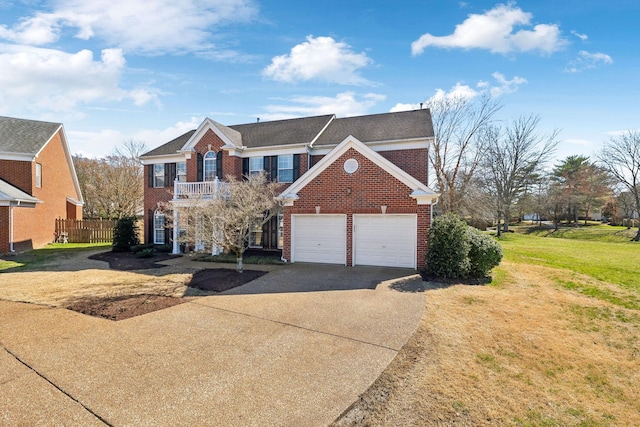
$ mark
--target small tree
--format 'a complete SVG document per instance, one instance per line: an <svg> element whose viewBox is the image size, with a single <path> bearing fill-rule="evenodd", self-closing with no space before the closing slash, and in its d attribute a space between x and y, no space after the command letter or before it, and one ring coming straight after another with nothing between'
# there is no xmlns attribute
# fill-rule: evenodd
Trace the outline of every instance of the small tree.
<svg viewBox="0 0 640 427"><path fill-rule="evenodd" d="M221 183L221 193L211 199L202 198L193 202L193 206L186 210L189 217L193 219L180 240L185 243L200 240L205 240L209 242L211 247L221 247L227 252L235 254L237 259L237 272L243 272L243 256L248 246L251 233L253 227L261 227L280 211L282 205L276 198L281 188L281 184L268 181L264 173L247 176L242 182L230 176L227 183Z"/></svg>
<svg viewBox="0 0 640 427"><path fill-rule="evenodd" d="M126 252L130 251L132 246L139 245L139 240L137 234L136 217L125 217L118 220L114 229L112 252Z"/></svg>

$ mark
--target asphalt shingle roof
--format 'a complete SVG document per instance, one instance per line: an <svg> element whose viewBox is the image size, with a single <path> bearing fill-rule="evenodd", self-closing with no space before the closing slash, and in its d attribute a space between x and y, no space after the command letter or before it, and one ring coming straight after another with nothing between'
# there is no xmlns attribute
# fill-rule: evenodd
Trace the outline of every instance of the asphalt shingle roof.
<svg viewBox="0 0 640 427"><path fill-rule="evenodd" d="M176 154L185 144L191 137L194 133L196 129L194 129L178 137L173 140L158 147L144 154L140 157L154 156Z"/></svg>
<svg viewBox="0 0 640 427"><path fill-rule="evenodd" d="M60 127L62 123L56 123L14 118L0 116L0 152L11 153L37 154Z"/></svg>
<svg viewBox="0 0 640 427"><path fill-rule="evenodd" d="M256 148L295 144L309 144L320 134L313 146L332 145L337 145L350 135L354 136L363 143L432 137L434 136L430 113L429 109L370 115L336 119L334 115L327 115L226 126L213 122L235 145ZM161 146L144 154L142 157L176 154L196 131L192 130Z"/></svg>
<svg viewBox="0 0 640 427"><path fill-rule="evenodd" d="M327 124L333 117L333 115L325 115L302 118L290 119L228 126L242 134L242 145L251 148L295 144L303 144L310 143Z"/></svg>
<svg viewBox="0 0 640 427"><path fill-rule="evenodd" d="M360 116L335 119L314 144L314 146L329 145L337 145L350 135L364 143L382 141L387 141L430 137L434 136L429 109L411 111Z"/></svg>

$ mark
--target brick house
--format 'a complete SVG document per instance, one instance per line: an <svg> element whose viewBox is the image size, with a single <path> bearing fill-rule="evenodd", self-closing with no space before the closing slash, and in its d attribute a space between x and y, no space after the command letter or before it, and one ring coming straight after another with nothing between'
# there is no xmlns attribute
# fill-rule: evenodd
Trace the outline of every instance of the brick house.
<svg viewBox="0 0 640 427"><path fill-rule="evenodd" d="M156 244L176 242L179 230L171 227L159 206L168 203L176 213L193 195L214 194L227 176L241 177L263 169L271 179L282 183L283 211L263 227L252 231L249 247L280 251L287 262L314 262L347 265L370 265L418 268L423 266L432 206L439 196L427 186L428 147L434 136L429 109L413 111L341 118L330 115L226 126L207 118L199 127L141 156L147 178L145 189L145 242ZM174 253L180 247L174 243Z"/></svg>
<svg viewBox="0 0 640 427"><path fill-rule="evenodd" d="M25 251L43 246L54 241L55 218L82 219L83 200L62 124L5 117L0 117L0 253Z"/></svg>

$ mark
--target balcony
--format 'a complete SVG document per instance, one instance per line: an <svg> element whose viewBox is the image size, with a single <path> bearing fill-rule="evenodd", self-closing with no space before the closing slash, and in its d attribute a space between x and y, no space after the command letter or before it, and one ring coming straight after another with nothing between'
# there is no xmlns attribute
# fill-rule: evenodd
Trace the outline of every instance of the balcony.
<svg viewBox="0 0 640 427"><path fill-rule="evenodd" d="M220 181L216 178L214 181L196 182L180 182L176 180L174 183L174 195L173 200L192 199L207 199L228 197L229 191L229 184L225 182Z"/></svg>

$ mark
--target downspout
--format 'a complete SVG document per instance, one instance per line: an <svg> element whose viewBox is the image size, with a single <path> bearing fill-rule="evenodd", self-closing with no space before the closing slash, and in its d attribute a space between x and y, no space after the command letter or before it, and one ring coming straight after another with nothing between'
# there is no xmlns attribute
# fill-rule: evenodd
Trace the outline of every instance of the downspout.
<svg viewBox="0 0 640 427"><path fill-rule="evenodd" d="M9 249L11 253L15 253L14 246L14 236L13 215L13 204L12 206L10 202L9 205Z"/></svg>

